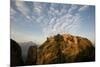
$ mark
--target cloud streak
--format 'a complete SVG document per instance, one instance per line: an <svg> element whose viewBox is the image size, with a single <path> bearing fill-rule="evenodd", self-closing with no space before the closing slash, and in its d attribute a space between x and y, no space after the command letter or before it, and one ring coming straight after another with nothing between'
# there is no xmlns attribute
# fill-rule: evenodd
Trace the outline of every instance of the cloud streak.
<svg viewBox="0 0 100 67"><path fill-rule="evenodd" d="M77 9L77 8L80 9L80 8L78 8L78 5L71 5L70 8L68 10L66 10L66 13L63 15L59 17L59 16L55 16L56 14L51 18L51 21L49 22L49 25L47 25L48 26L43 29L43 33L45 33L46 36L54 35L59 33L66 32L66 33L70 33L71 31L76 31L77 32L78 28L80 28L80 25L79 24L81 23L82 18L80 17L80 14L78 14L78 11L74 13L74 10ZM64 11L59 12L60 14L63 14ZM51 7L54 11L57 11L55 9ZM49 30L49 32L47 32ZM62 9L61 9L62 10ZM74 13L74 14L73 13ZM74 29L74 30L73 30Z"/></svg>
<svg viewBox="0 0 100 67"><path fill-rule="evenodd" d="M28 5L27 6L28 1L27 3L23 1L18 1L16 0L15 3L15 4L17 8L21 13L19 14L21 14L26 18L25 20L32 23L36 22L34 23L39 23L42 27L42 31L43 35L48 36L64 32L70 33L70 29L72 31L71 29L75 27L76 28L74 31L78 29L80 25L78 24L80 23L82 18L80 16L78 13L78 11L80 12L85 10L89 7L87 6L83 6L79 8L78 5L70 5L68 8L67 5L61 5L63 4L56 5L58 4L50 4L49 2L49 7L47 4L43 3L39 3L35 2L35 3L33 2L31 6L32 6L32 10L31 11ZM14 9L11 9L11 15L15 14L15 13ZM77 9L78 10L77 12L73 12ZM60 8L57 7L62 7ZM46 8L48 9L45 9ZM30 15L31 14L33 15Z"/></svg>
<svg viewBox="0 0 100 67"><path fill-rule="evenodd" d="M90 7L86 5L84 6L83 6L77 10L80 11L78 12L84 11Z"/></svg>
<svg viewBox="0 0 100 67"><path fill-rule="evenodd" d="M44 35L42 36L46 37L53 35L57 35L56 34L65 32L68 33L76 33L80 31L82 25L80 25L84 22L81 20L84 20L84 16L81 13L87 12L85 11L87 10L91 7L88 5L89 6L85 5L81 5L67 4L50 3L36 2L17 1L12 0L10 0L14 2L11 7L11 22L14 23L18 24L18 26L16 25L14 26L18 27L20 26L20 28L25 28L24 30L30 31L32 31L33 33L37 32L36 34L41 32L42 34L39 35ZM23 26L22 26L19 24L23 24ZM11 29L13 29L16 27L12 26L15 27ZM32 29L30 30L30 29L30 27ZM28 30L27 28L28 28L29 28ZM18 29L19 31L19 28Z"/></svg>

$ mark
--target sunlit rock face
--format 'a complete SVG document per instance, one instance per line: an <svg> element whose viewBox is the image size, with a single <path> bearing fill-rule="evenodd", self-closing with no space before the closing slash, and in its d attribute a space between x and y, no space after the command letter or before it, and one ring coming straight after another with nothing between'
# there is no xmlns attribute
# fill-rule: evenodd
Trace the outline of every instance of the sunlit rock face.
<svg viewBox="0 0 100 67"><path fill-rule="evenodd" d="M63 34L61 35L60 34L50 37L48 37L46 41L39 47L38 53L37 60L36 64L51 64L60 63L64 63L79 62L83 62L94 61L95 59L95 49L93 45L90 40L89 40L86 38L81 37L79 36L75 36L68 34Z"/></svg>
<svg viewBox="0 0 100 67"><path fill-rule="evenodd" d="M11 66L22 66L23 64L22 56L21 53L22 55L21 48L18 43L11 39L10 41L11 43Z"/></svg>

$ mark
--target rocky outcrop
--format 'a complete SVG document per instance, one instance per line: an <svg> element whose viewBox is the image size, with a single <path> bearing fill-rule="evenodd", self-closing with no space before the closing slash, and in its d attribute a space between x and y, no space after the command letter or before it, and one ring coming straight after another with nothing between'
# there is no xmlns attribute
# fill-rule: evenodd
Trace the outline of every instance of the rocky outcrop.
<svg viewBox="0 0 100 67"><path fill-rule="evenodd" d="M37 56L37 46L30 46L28 50L28 55L27 56L26 63L24 64L29 65L35 65L36 64Z"/></svg>
<svg viewBox="0 0 100 67"><path fill-rule="evenodd" d="M11 39L10 42L11 42L10 46L11 44L11 66L22 66L23 64L23 62L21 52L22 54L21 49L18 43Z"/></svg>
<svg viewBox="0 0 100 67"><path fill-rule="evenodd" d="M77 62L81 62L94 61L95 59L95 49L92 43L86 38L81 37L77 36L74 36L69 34L65 34L61 35L59 34L48 38L47 39L39 48L39 50L37 58L37 63L35 64L49 64L62 63L66 63Z"/></svg>
<svg viewBox="0 0 100 67"><path fill-rule="evenodd" d="M25 54L23 54L23 57L24 57L24 55L26 55L26 53L27 53L27 56L25 60L24 64L23 64L23 61L22 61L22 55L21 54L22 54L21 49L20 47L19 44L14 41L14 40L11 39L11 66L22 66L22 65L37 65L37 64L57 64L57 63L88 62L88 61L95 61L95 48L91 42L91 41L86 38L83 37L80 37L80 36L74 36L69 34L62 34L62 35L58 34L58 35L52 36L47 38L47 40L40 47L37 47L37 45L32 45L32 42L30 42L26 44L25 42L26 46L24 45L24 46L22 46L23 47L23 51L25 51L26 52ZM27 52L26 52L26 49L25 48L27 47Z"/></svg>

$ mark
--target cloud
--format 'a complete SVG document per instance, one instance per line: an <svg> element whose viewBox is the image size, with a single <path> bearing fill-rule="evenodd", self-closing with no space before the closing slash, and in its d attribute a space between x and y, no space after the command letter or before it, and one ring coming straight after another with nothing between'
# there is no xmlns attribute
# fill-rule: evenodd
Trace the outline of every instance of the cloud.
<svg viewBox="0 0 100 67"><path fill-rule="evenodd" d="M49 13L50 11L51 13L48 14L52 14L52 13L53 10L53 17L49 20L51 21L47 23L50 23L45 27L43 29L43 33L45 33L45 36L49 36L64 32L71 33L69 32L76 31L77 33L78 29L79 27L80 29L80 25L79 25L81 22L82 18L80 17L80 13L79 15L77 10L77 12L74 12L74 10L79 9L77 5L71 5L69 9L66 9L66 12L63 8L64 11L63 12L61 7L60 11L61 9L61 12L58 12L62 15L54 16L59 13L55 13L55 11L58 9L54 9L51 5L50 8L52 8L51 11L49 9Z"/></svg>
<svg viewBox="0 0 100 67"><path fill-rule="evenodd" d="M23 21L31 22L32 23L39 24L40 27L41 25L42 30L42 34L47 37L47 36L54 35L59 33L66 32L70 33L72 31L76 31L76 33L80 25L78 24L80 23L82 18L80 16L78 13L78 11L82 11L87 8L85 7L87 6L83 6L80 8L79 9L78 5L69 5L69 6L61 4L57 5L59 4L53 4L47 3L49 4L43 3L33 2L32 6L31 4L32 8L32 9L29 8L31 7L26 4L30 2L27 2L27 3L23 1L16 1L15 3L16 7L20 12L21 15L24 15L20 17L25 18ZM11 11L11 13L15 14L15 12L12 8Z"/></svg>
<svg viewBox="0 0 100 67"><path fill-rule="evenodd" d="M18 16L18 18L22 18L23 20L23 22L30 22L31 24L35 22L41 23L39 22L44 19L41 18L45 16L40 15L43 13L41 13L42 11L42 7L41 3L38 3L34 2L33 4L29 2L17 0L16 0L14 1L13 2L13 3L11 7L12 8L11 11L11 16L12 14L11 20L13 17L15 21L16 20L17 22L16 16ZM16 14L14 14L14 11L16 11ZM31 4L31 5L30 6L30 4ZM14 7L14 8L13 9L13 7ZM38 19L37 20L37 18L38 18Z"/></svg>
<svg viewBox="0 0 100 67"><path fill-rule="evenodd" d="M68 13L73 13L74 10L78 8L78 6L76 5L71 5L71 6L68 11Z"/></svg>
<svg viewBox="0 0 100 67"><path fill-rule="evenodd" d="M28 19L31 20L31 16L30 18L29 13L30 12L24 1L18 1L16 0L16 3L15 1L17 8L21 13L22 14Z"/></svg>
<svg viewBox="0 0 100 67"><path fill-rule="evenodd" d="M16 14L16 11L12 8L10 8L11 15L10 13L11 17L12 15Z"/></svg>
<svg viewBox="0 0 100 67"><path fill-rule="evenodd" d="M41 14L42 10L42 4L40 3L35 2L34 4L33 2L33 12L34 12L39 15Z"/></svg>
<svg viewBox="0 0 100 67"><path fill-rule="evenodd" d="M85 6L80 7L78 11L80 12L81 11L86 11L84 10L88 9L89 6L85 5Z"/></svg>

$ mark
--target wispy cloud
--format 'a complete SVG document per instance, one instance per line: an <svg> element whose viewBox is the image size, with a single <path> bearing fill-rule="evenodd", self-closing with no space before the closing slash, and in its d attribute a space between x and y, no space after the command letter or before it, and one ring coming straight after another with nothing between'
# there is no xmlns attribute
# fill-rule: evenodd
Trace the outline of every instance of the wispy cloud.
<svg viewBox="0 0 100 67"><path fill-rule="evenodd" d="M86 5L81 7L77 10L80 11L84 11L90 7Z"/></svg>
<svg viewBox="0 0 100 67"><path fill-rule="evenodd" d="M69 14L73 13L74 10L78 8L78 6L76 5L71 5L71 6L68 11L68 13L71 13Z"/></svg>
<svg viewBox="0 0 100 67"><path fill-rule="evenodd" d="M53 34L61 33L62 32L66 32L70 33L70 29L72 31L71 29L78 28L74 30L74 31L78 29L80 25L78 24L80 23L82 18L80 16L78 13L78 11L84 11L87 7L88 6L83 6L79 8L79 6L77 5L71 5L68 7L67 5L63 5L59 4L60 5L54 4L50 4L48 5L44 3L41 3L33 2L31 6L32 6L32 10L30 10L30 9L26 2L22 1L15 1L15 4L17 8L21 13L19 14L21 14L26 18L25 20L29 22L29 20L32 24L33 22L41 24L39 25L42 26L42 31L43 35L48 36L52 35ZM14 10L10 10L13 11L13 12L10 13L13 13L14 11ZM74 11L78 10L77 11L77 12ZM32 15L29 14L31 13Z"/></svg>
<svg viewBox="0 0 100 67"><path fill-rule="evenodd" d="M30 11L29 10L24 1L18 1L16 0L16 4L17 8L21 13L22 14L28 19L31 20L31 18L29 14Z"/></svg>
<svg viewBox="0 0 100 67"><path fill-rule="evenodd" d="M64 32L70 33L71 31L76 31L77 33L77 31L80 26L79 24L80 24L82 19L78 13L79 12L74 12L74 10L78 8L79 9L77 5L71 5L69 9L67 9L65 14L60 16L61 17L57 16L56 15L55 17L56 13L55 14L55 16L54 14L54 11L53 14L54 16L53 16L50 20L52 20L48 23L50 24L46 26L48 27L43 28L43 34L44 32L46 36L49 36L53 34L56 34ZM49 8L52 8L51 12L52 10L56 11L56 9L54 9L52 6ZM59 14L63 14L64 11L60 11L62 12L57 13L58 14L61 13ZM50 30L49 31L49 32L46 31ZM61 8L60 10L62 10ZM50 10L49 11L50 13ZM74 13L74 14L73 15L73 13ZM77 29L75 29L75 28L76 28ZM74 30L73 30L73 29L74 29Z"/></svg>
<svg viewBox="0 0 100 67"><path fill-rule="evenodd" d="M17 24L18 24L18 26L14 25L17 27L24 28L25 28L24 30L31 31L34 33L36 32L36 34L40 33L40 34L45 36L45 37L53 35L64 32L69 33L78 33L82 27L80 26L82 26L81 23L86 24L81 21L86 19L84 18L85 14L83 17L81 13L84 12L86 12L90 6L88 5L76 5L72 4L74 5L68 4L49 3L37 2L19 1L15 0L15 1L13 0L14 2L12 6L11 7L11 22L13 22ZM22 26L21 27L20 25L21 22L24 25ZM13 26L14 28L12 28L12 29L16 28ZM30 28L28 29L27 29L29 26ZM19 31L19 28L18 29ZM31 29L31 30L30 29L31 27Z"/></svg>

